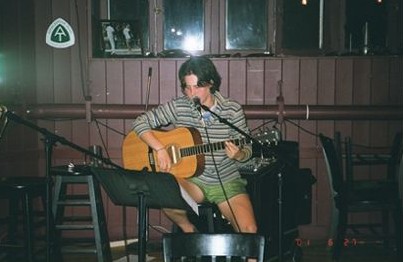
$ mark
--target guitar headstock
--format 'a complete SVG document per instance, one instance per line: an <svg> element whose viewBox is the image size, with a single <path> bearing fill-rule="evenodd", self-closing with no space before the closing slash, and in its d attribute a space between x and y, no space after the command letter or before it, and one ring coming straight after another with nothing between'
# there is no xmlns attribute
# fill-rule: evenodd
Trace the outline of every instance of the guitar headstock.
<svg viewBox="0 0 403 262"><path fill-rule="evenodd" d="M277 129L270 129L272 130L267 130L254 136L254 138L260 142L261 144L270 145L277 145L281 140L281 134L279 130Z"/></svg>

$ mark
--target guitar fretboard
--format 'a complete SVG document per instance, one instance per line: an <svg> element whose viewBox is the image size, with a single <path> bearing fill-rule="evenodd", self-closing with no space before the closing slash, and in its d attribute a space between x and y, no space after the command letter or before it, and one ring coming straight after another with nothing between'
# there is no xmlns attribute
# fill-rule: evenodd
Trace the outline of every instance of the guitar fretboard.
<svg viewBox="0 0 403 262"><path fill-rule="evenodd" d="M180 149L180 153L182 157L194 155L203 154L216 151L225 149L225 141L222 141L218 142L213 142L215 143L197 145ZM227 140L238 146L246 144L251 143L250 139L243 138L241 139Z"/></svg>

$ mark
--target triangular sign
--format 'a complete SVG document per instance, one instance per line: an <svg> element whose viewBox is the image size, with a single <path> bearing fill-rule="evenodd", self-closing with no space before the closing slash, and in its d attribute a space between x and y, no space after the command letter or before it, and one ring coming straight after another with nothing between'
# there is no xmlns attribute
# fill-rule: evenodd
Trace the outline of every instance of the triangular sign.
<svg viewBox="0 0 403 262"><path fill-rule="evenodd" d="M46 35L46 43L50 46L54 47L55 48L66 48L72 46L75 42L75 38L73 30L69 24L68 22L61 18L57 18L48 28Z"/></svg>

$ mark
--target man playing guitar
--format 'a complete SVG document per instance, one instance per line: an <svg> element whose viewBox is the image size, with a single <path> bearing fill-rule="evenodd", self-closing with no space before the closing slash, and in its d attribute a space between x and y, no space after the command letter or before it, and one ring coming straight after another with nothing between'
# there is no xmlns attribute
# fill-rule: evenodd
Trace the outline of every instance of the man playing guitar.
<svg viewBox="0 0 403 262"><path fill-rule="evenodd" d="M221 77L210 59L203 57L192 57L182 64L179 71L179 78L183 95L144 113L133 121L133 132L152 152L155 157L155 165L158 171L178 173L184 168L188 174L177 178L179 183L197 203L210 202L217 205L221 213L231 224L235 231L242 232L257 233L257 227L251 202L246 190L246 180L242 179L238 169L239 164L248 160L252 154L251 145L234 143L236 139L242 138L240 134L220 121L210 113L200 108L200 104L204 106L245 132L249 132L243 110L238 102L224 97L219 92ZM183 157L189 150L178 149L175 143L161 135L155 129L169 125L180 130L189 130L189 136L204 144L200 149L196 147L195 156L195 165L187 163ZM185 232L196 232L196 228L189 220L185 211L173 209L163 209L166 215ZM174 138L180 143L188 139L183 135ZM212 151L207 145L214 145ZM187 170L191 165L193 169Z"/></svg>

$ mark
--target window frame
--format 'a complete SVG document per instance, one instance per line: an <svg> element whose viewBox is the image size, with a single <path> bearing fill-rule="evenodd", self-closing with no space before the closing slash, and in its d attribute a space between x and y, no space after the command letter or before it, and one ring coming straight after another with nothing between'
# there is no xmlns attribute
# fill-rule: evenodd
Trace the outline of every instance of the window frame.
<svg viewBox="0 0 403 262"><path fill-rule="evenodd" d="M259 50L226 50L225 46L226 26L226 0L204 0L204 50L191 53L195 55L209 55L219 57L258 55L273 55L277 56L286 55L295 55L299 56L316 55L335 55L346 54L344 25L346 21L346 0L333 0L323 1L322 8L317 22L321 22L318 33L320 38L317 49L311 50L302 49L298 50L293 50L287 49L282 46L283 38L283 2L289 0L267 0L267 47L266 54ZM149 46L144 48L145 53L155 55L163 51L164 40L163 31L164 14L163 9L163 0L148 0L149 8ZM91 0L90 4L94 1L98 1L98 18L104 18L107 14L107 6L108 0ZM397 18L397 14L388 14L388 30L392 29L396 32L402 32L402 26L394 28L390 25L390 21ZM89 8L89 14L91 18L89 27L93 28L91 24L94 20L92 13L92 8ZM392 49L398 49L401 44L401 40L399 42L391 46ZM398 0L390 0L394 5L398 5ZM90 39L90 47L92 51L92 39ZM386 37L389 37L392 32L388 32Z"/></svg>

